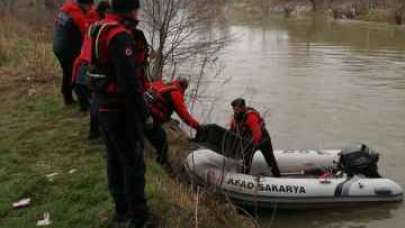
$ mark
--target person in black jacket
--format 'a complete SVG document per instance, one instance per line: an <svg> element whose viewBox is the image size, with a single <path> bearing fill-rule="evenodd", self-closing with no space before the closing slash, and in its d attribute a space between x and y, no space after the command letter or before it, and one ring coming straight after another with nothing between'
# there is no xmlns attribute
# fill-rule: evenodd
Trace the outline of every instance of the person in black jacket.
<svg viewBox="0 0 405 228"><path fill-rule="evenodd" d="M148 112L143 99L142 75L138 74L140 66L136 61L139 52L136 48L136 40L133 32L137 25L137 14L139 7L139 0L110 0L110 6L111 12L107 13L104 19L92 25L90 29L90 34L93 45L92 56L89 67L89 75L98 103L98 119L107 150L107 176L109 188L115 204L115 214L112 220L116 223L130 223L130 227L143 227L148 221L148 212L144 190L145 184L145 169L143 149L143 134Z"/></svg>

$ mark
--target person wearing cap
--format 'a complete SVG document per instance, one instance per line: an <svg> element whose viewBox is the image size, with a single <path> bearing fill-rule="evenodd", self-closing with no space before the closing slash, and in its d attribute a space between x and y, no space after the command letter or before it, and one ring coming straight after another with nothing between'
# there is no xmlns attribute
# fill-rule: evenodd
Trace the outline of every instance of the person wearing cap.
<svg viewBox="0 0 405 228"><path fill-rule="evenodd" d="M91 54L88 73L98 104L98 120L107 151L107 175L108 185L115 204L113 222L119 225L123 223L127 224L131 227L142 227L150 221L145 194L145 167L143 149L144 145L143 138L145 123L149 116L143 97L143 76L139 72L143 66L138 62L139 52L134 32L137 26L140 5L138 0L109 0L110 11L106 13L105 18L91 26L89 32L91 40Z"/></svg>
<svg viewBox="0 0 405 228"><path fill-rule="evenodd" d="M55 25L53 43L53 51L59 62L62 69L63 76L62 79L61 91L65 104L69 105L73 103L72 88L72 84L71 80L74 61L80 53L80 51L84 37L87 31L88 25L87 14L92 6L93 0L67 0L60 9L55 21Z"/></svg>
<svg viewBox="0 0 405 228"><path fill-rule="evenodd" d="M248 139L254 146L254 150L244 151L243 162L243 172L247 174L250 172L251 165L254 153L256 150L260 150L264 157L266 162L271 168L274 177L280 177L280 171L274 156L271 140L269 133L266 128L265 123L259 112L252 108L246 106L246 101L242 98L237 98L230 103L233 109L233 116L231 119L230 130L243 138Z"/></svg>
<svg viewBox="0 0 405 228"><path fill-rule="evenodd" d="M145 132L147 138L155 148L157 152L157 162L170 169L167 159L168 146L166 134L162 126L162 124L170 120L172 113L176 112L181 119L189 126L197 130L200 128L200 124L189 112L184 99L184 94L189 84L187 79L180 78L169 83L166 83L161 80L156 81L149 84L149 89L144 93L145 100L154 123L152 128L148 128Z"/></svg>

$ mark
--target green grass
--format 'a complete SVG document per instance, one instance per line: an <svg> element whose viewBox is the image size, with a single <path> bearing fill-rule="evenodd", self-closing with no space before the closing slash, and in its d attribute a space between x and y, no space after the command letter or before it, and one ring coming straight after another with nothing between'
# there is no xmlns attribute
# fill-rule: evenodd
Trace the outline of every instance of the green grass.
<svg viewBox="0 0 405 228"><path fill-rule="evenodd" d="M51 227L65 228L78 227L108 227L112 213L113 203L107 188L105 158L104 160L105 148L101 141L91 142L87 140L88 116L78 113L78 107L63 107L58 88L60 83L56 75L61 73L51 50L51 43L44 38L51 35L45 32L22 35L16 32L25 28L14 18L0 21L0 227L36 227L36 223L45 212L49 212L52 223ZM194 227L195 198L196 194L193 188L168 176L162 168L152 159L152 153L148 149L147 153L146 191L150 210L156 222L162 227ZM198 209L199 227L251 227L253 223L248 219L238 214L234 207L227 203L214 200L207 194L200 194ZM171 149L181 162L186 152L184 144L186 139L174 141ZM27 208L13 209L12 203L26 197L31 198L31 203ZM52 182L45 175L58 172ZM73 169L77 169L74 174L68 172ZM180 131L175 135L181 135Z"/></svg>
<svg viewBox="0 0 405 228"><path fill-rule="evenodd" d="M87 132L86 117L75 116L75 110L63 108L56 97L51 96L20 101L14 108L0 114L1 129L0 138L0 227L34 227L36 222L43 212L50 212L55 227L77 227L102 226L105 221L99 216L103 214L109 215L112 206L105 182L105 168L103 156L104 150L103 145L88 143L85 136ZM11 206L12 202L27 197L32 198L31 206L23 209L13 210ZM49 181L46 175L54 172L60 173L55 177L53 182ZM78 170L72 174L67 173L72 169Z"/></svg>
<svg viewBox="0 0 405 228"><path fill-rule="evenodd" d="M49 212L53 227L108 227L112 213L113 204L107 188L105 173L104 147L101 142L91 142L87 140L88 116L78 114L77 107L71 108L64 107L59 97L55 93L50 95L41 95L33 97L24 97L1 104L0 125L0 227L36 227L36 221L40 219L44 212ZM189 227L194 226L195 193L190 187L169 177L161 167L151 159L147 158L146 189L150 209L157 222L163 227ZM232 224L233 227L246 227L248 223L247 219L239 215L227 204L211 202L202 196L199 211L200 227L219 227ZM12 209L12 203L23 198L30 197L32 201L30 206L22 209ZM46 175L54 172L58 173L51 182ZM74 174L68 172L73 169L77 169ZM151 157L151 152L147 151L147 157Z"/></svg>
<svg viewBox="0 0 405 228"><path fill-rule="evenodd" d="M53 96L47 96L30 100L26 99L18 103L15 107L0 114L1 129L0 138L0 227L34 227L36 222L41 216L43 212L50 212L54 227L101 227L107 225L112 209L112 203L107 188L105 176L104 146L100 143L92 143L86 140L87 130L87 117L78 115L76 110L62 107L60 100ZM152 205L159 200L157 211L166 210L168 205L159 194L159 187L149 181L146 188ZM32 198L32 204L26 208L14 210L10 207L13 202L26 197ZM163 178L167 178L161 168L156 163L151 163L148 167L148 177L159 175ZM49 181L46 175L55 172L59 174L54 177L54 181ZM78 169L74 174L68 174L70 169Z"/></svg>

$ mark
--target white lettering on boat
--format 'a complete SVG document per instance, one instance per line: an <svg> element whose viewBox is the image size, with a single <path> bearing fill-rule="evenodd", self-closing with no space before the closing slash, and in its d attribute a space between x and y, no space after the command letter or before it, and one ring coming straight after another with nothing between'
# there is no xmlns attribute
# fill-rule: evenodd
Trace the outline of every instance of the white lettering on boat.
<svg viewBox="0 0 405 228"><path fill-rule="evenodd" d="M287 185L269 184L265 184L259 183L257 186L257 190L260 191L278 192L282 192L300 194L306 194L306 191L304 186L294 185ZM227 184L235 186L242 188L249 189L251 190L255 188L255 183L253 182L237 179L229 178L226 182Z"/></svg>

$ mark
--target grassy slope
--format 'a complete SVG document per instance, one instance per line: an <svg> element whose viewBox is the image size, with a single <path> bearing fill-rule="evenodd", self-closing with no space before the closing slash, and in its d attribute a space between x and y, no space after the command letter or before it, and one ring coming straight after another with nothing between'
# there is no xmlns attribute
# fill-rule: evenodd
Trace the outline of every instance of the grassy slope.
<svg viewBox="0 0 405 228"><path fill-rule="evenodd" d="M41 218L44 212L49 212L54 227L107 227L112 213L112 202L107 188L105 175L104 146L100 143L86 141L88 117L77 112L77 108L67 108L63 106L59 94L58 67L52 54L47 33L37 33L21 37L20 28L14 19L2 19L0 25L0 184L0 227L34 227L37 220ZM188 186L171 178L151 159L147 159L147 185L148 203L158 224L165 227L195 227L195 191ZM200 204L198 208L198 222L200 227L249 227L253 224L246 218L237 214L235 208L229 204L210 199L210 194L200 194ZM181 145L185 140L171 137L171 148L178 160L186 153ZM29 196L33 201L28 208L13 210L10 205L15 201ZM46 175L55 172L60 173L50 182ZM78 169L74 174L68 174L70 169ZM176 133L181 139L181 131Z"/></svg>

